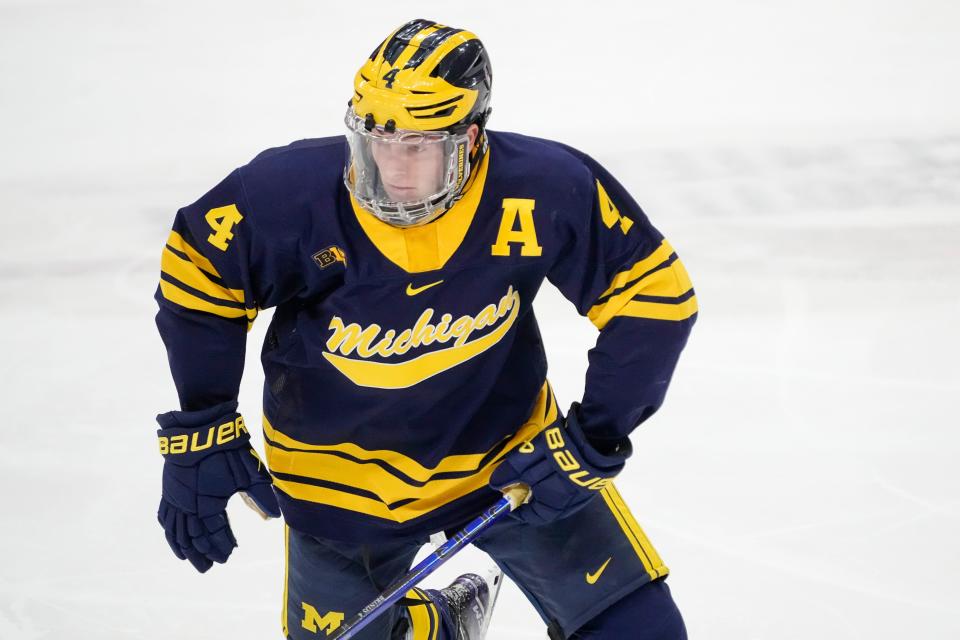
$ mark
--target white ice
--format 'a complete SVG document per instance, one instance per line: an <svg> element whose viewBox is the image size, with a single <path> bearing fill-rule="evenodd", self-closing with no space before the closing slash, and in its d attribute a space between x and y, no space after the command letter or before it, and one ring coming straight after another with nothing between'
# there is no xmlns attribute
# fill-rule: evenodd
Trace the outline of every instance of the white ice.
<svg viewBox="0 0 960 640"><path fill-rule="evenodd" d="M159 253L174 213L261 149L304 137L337 134L355 69L385 32L420 15L475 30L491 48L496 76L491 127L557 138L591 152L627 185L683 257L695 283L702 313L662 411L634 435L636 454L618 484L672 570L670 583L694 639L959 638L960 484L957 403L960 392L960 8L948 1L671 2L527 2L419 3L50 1L2 0L0 4L0 340L3 422L0 431L0 640L279 638L283 526L260 521L235 500L229 510L240 545L229 562L202 576L172 556L155 521L161 466L154 439L153 415L175 407L176 398L152 319ZM561 405L578 398L594 329L554 292L545 288L537 306ZM515 588L507 585L493 621L492 638L544 638L543 626ZM240 406L248 417L258 415L262 377L256 355L269 319L265 314L253 332ZM429 582L434 585L484 562L478 553L465 553Z"/></svg>

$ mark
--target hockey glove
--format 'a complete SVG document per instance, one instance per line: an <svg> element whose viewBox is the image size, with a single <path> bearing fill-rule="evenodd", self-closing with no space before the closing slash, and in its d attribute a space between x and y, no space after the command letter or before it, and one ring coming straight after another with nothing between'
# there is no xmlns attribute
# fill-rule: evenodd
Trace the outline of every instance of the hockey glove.
<svg viewBox="0 0 960 640"><path fill-rule="evenodd" d="M512 512L512 517L534 525L545 524L572 514L584 506L621 471L632 450L629 440L625 438L614 447L615 451L608 454L600 453L590 444L580 428L577 415L578 403L573 403L565 421L561 419L506 455L491 476L490 487L499 490L516 483L526 483L531 489L531 499L528 504Z"/></svg>
<svg viewBox="0 0 960 640"><path fill-rule="evenodd" d="M203 411L186 413L172 412L157 416L160 452L164 457L162 495L157 517L165 532L168 543L178 559L188 559L198 571L205 572L216 562L225 563L236 544L225 510L229 497L242 490L264 514L279 518L280 513L270 476L249 442L250 437L234 400Z"/></svg>

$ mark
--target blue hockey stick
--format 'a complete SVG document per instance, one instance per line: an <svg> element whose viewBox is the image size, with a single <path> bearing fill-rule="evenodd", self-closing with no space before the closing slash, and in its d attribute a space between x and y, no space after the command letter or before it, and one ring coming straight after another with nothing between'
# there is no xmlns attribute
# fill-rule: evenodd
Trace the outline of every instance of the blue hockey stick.
<svg viewBox="0 0 960 640"><path fill-rule="evenodd" d="M525 502L529 496L529 488L524 485L513 485L504 492L504 497L454 535L400 579L390 585L387 589L328 637L328 640L347 640L355 635L403 597L405 593L448 560L493 523Z"/></svg>

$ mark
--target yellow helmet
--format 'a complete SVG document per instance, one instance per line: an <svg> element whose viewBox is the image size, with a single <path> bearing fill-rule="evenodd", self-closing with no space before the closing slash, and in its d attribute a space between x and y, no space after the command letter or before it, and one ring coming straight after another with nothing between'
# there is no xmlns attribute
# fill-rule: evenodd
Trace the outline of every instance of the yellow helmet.
<svg viewBox="0 0 960 640"><path fill-rule="evenodd" d="M464 30L437 24L430 20L418 19L409 22L392 33L368 58L355 76L354 91L350 104L355 114L375 124L385 126L392 120L396 128L412 130L448 130L465 129L474 122L482 129L488 116L492 76L491 66L485 47L475 34Z"/></svg>
<svg viewBox="0 0 960 640"><path fill-rule="evenodd" d="M435 219L455 203L470 184L468 178L488 150L483 130L490 112L489 105L492 75L489 59L481 41L471 32L420 19L408 22L385 39L368 58L355 76L354 90L345 119L349 149L343 181L358 204L385 222L398 226L417 226ZM479 128L473 137L472 124Z"/></svg>

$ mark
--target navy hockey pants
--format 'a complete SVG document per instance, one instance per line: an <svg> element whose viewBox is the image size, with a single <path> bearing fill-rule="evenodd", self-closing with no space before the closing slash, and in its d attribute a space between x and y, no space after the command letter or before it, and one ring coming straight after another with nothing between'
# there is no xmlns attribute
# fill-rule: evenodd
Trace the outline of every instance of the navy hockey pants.
<svg viewBox="0 0 960 640"><path fill-rule="evenodd" d="M531 526L510 518L496 523L475 541L475 545L490 555L509 578L515 582L547 624L551 638L578 640L685 640L684 624L664 579L668 571L612 484L582 509L571 516L545 526ZM290 640L321 639L377 596L383 588L405 573L424 540L368 545L319 539L288 528L285 601L282 617L285 636ZM385 640L397 634L412 620L415 640L454 640L440 610L418 589L407 594L409 607L394 607L356 637L360 640Z"/></svg>

